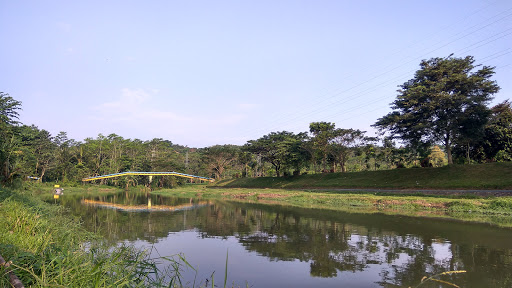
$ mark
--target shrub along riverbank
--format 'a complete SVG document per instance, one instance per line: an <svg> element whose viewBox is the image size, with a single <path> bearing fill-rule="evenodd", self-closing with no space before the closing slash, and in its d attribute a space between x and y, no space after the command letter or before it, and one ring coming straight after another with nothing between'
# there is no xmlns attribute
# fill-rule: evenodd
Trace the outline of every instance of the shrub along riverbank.
<svg viewBox="0 0 512 288"><path fill-rule="evenodd" d="M438 168L416 168L340 173L329 173L283 177L240 178L220 181L214 184L218 187L233 188L275 188L296 189L319 188L366 188L389 189L512 189L512 163L491 163L472 165L451 165Z"/></svg>
<svg viewBox="0 0 512 288"><path fill-rule="evenodd" d="M170 283L164 283L164 276L156 268L155 261L149 259L146 253L130 247L106 247L97 235L86 231L82 228L78 219L72 218L63 207L43 202L36 195L42 187L34 187L28 191L16 191L0 188L0 253L6 261L11 263L9 268L0 267L0 287L11 287L6 273L8 268L15 273L26 287L167 287ZM171 279L165 278L166 282Z"/></svg>

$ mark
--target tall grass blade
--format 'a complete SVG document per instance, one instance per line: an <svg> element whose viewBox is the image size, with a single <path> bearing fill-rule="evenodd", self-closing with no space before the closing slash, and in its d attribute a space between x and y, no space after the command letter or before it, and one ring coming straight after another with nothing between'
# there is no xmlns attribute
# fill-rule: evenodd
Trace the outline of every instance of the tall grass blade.
<svg viewBox="0 0 512 288"><path fill-rule="evenodd" d="M227 249L226 256L225 269L224 282L224 286L222 287L226 288L227 279L228 263L228 251Z"/></svg>

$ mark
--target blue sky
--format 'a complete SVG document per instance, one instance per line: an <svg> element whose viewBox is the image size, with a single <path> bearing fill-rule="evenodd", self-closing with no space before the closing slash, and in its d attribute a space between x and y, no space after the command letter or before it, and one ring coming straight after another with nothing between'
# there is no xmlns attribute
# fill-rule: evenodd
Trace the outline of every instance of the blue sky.
<svg viewBox="0 0 512 288"><path fill-rule="evenodd" d="M396 97L397 86L412 78L422 59L447 56L454 52L456 57L474 56L477 63L496 67L495 79L502 88L490 105L512 98L512 1L394 1L87 1L3 1L0 6L0 90L22 102L21 121L28 125L33 124L56 135L60 131L66 131L69 137L77 140L114 133L126 138L147 140L160 138L191 147L203 147L218 144L241 144L274 131L306 132L311 121L335 122L336 127L362 129L372 137L376 131L369 126L390 111L390 104Z"/></svg>

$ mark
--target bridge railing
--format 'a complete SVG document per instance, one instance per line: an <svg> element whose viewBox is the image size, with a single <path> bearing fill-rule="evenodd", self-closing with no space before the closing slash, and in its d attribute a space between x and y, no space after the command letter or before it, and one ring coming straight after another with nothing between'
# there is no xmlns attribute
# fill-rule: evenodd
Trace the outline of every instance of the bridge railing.
<svg viewBox="0 0 512 288"><path fill-rule="evenodd" d="M128 172L123 172L103 175L95 176L90 177L81 179L84 182L97 180L104 179L113 178L123 176L133 175L136 176L140 175L147 176L175 176L187 178L192 179L199 179L199 180L212 182L215 180L211 178L194 175L176 172L173 171L169 172L146 172L126 171Z"/></svg>

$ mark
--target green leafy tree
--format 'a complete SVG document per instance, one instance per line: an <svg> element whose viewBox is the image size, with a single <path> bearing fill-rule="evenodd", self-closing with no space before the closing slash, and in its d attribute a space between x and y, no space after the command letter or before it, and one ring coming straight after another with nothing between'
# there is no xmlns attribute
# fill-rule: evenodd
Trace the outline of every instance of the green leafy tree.
<svg viewBox="0 0 512 288"><path fill-rule="evenodd" d="M493 94L499 91L499 86L490 79L494 73L494 68L485 65L475 72L474 57L456 58L450 56L446 58L433 58L429 60L423 60L414 78L399 86L399 94L392 105L394 111L379 119L373 126L388 131L393 135L414 146L418 146L425 142L431 144L440 142L444 145L449 164L453 164L452 155L452 142L465 132L481 129L485 123L485 112L477 115L478 119L470 119L470 115L476 111L485 111L486 104L490 101ZM475 126L471 129L467 129L470 124Z"/></svg>
<svg viewBox="0 0 512 288"><path fill-rule="evenodd" d="M332 139L336 137L335 128L335 124L328 122L312 122L309 126L310 133L313 135L312 139L312 143L314 148L319 155L322 160L322 165L324 172L326 169L327 161L329 150L329 145Z"/></svg>
<svg viewBox="0 0 512 288"><path fill-rule="evenodd" d="M54 158L55 156L55 162L54 167L50 173L53 179L62 181L66 181L70 180L70 173L74 166L78 163L77 159L73 153L73 150L79 143L72 139L69 139L66 132L61 131L58 135L53 138L53 141L56 148Z"/></svg>
<svg viewBox="0 0 512 288"><path fill-rule="evenodd" d="M361 143L362 149L365 155L366 168L370 170L373 167L374 170L377 170L380 166L380 165L377 160L379 157L380 151L380 147L378 147L376 143L379 141L377 137L362 137ZM373 166L372 164L373 161Z"/></svg>
<svg viewBox="0 0 512 288"><path fill-rule="evenodd" d="M22 143L21 149L23 152L23 168L25 176L36 176L40 179L37 181L41 182L54 163L55 157L57 151L55 143L53 142L53 138L49 132L43 129L40 130L37 126L31 125L33 126L22 126L20 135Z"/></svg>
<svg viewBox="0 0 512 288"><path fill-rule="evenodd" d="M19 114L18 111L21 110L21 102L14 99L4 92L0 92L0 183L12 183L13 177L16 173L14 170L15 164L20 153L18 145L20 144L17 138L17 131L14 126L18 123Z"/></svg>
<svg viewBox="0 0 512 288"><path fill-rule="evenodd" d="M439 146L436 145L432 147L430 151L429 158L430 164L434 167L440 167L446 165L447 162L446 155L441 149Z"/></svg>
<svg viewBox="0 0 512 288"><path fill-rule="evenodd" d="M237 156L238 160L239 165L240 164L242 172L242 177L248 177L248 172L250 163L254 161L254 159L253 155L249 152L241 150L238 154Z"/></svg>
<svg viewBox="0 0 512 288"><path fill-rule="evenodd" d="M332 154L335 161L333 162L339 164L341 168L341 172L346 172L346 163L349 157L351 149L364 139L364 131L357 130L351 129L343 129L339 128L329 132L330 136L330 140L329 151ZM335 170L335 167L332 169Z"/></svg>
<svg viewBox="0 0 512 288"><path fill-rule="evenodd" d="M146 160L150 170L151 171L163 172L168 171L183 171L185 168L184 157L172 147L172 142L168 140L164 140L160 138L156 138L144 143L146 154ZM157 176L155 179L155 183L160 187L172 187L184 180L182 178L176 179L175 177L163 176Z"/></svg>
<svg viewBox="0 0 512 288"><path fill-rule="evenodd" d="M488 159L491 159L495 161L512 161L512 103L507 100L495 106L491 109L492 113L488 124L485 129L485 134L483 148Z"/></svg>
<svg viewBox="0 0 512 288"><path fill-rule="evenodd" d="M106 137L101 134L100 133L96 139L90 138L86 138L80 152L81 156L82 162L86 167L92 174L91 176L101 175L105 174L109 174L107 170L108 165L107 163L108 155L106 149L108 143ZM101 184L105 184L105 180L101 180Z"/></svg>
<svg viewBox="0 0 512 288"><path fill-rule="evenodd" d="M122 167L123 171L147 171L144 166L145 166L145 156L143 152L146 149L142 140L138 139L135 139L130 141L130 140L126 142L125 152L122 156Z"/></svg>
<svg viewBox="0 0 512 288"><path fill-rule="evenodd" d="M300 159L300 151L297 144L305 139L306 137L305 133L294 134L293 132L282 131L280 132L273 132L256 140L251 140L245 145L244 149L256 155L260 156L262 160L271 164L276 172L277 177L280 177L282 168L287 165L298 167Z"/></svg>
<svg viewBox="0 0 512 288"><path fill-rule="evenodd" d="M225 172L236 160L239 152L239 147L234 145L217 145L206 148L203 153L203 158L207 165L210 171L214 173L216 179L222 179Z"/></svg>
<svg viewBox="0 0 512 288"><path fill-rule="evenodd" d="M380 152L377 156L381 163L381 165L383 164L390 168L394 166L395 162L393 157L396 149L395 144L392 139L388 137L384 137L382 141L383 143L381 150L380 148Z"/></svg>
<svg viewBox="0 0 512 288"><path fill-rule="evenodd" d="M110 173L116 173L121 172L122 166L122 157L124 153L124 150L126 142L122 137L116 134L112 133L107 136L110 145L108 145L109 157L109 167Z"/></svg>
<svg viewBox="0 0 512 288"><path fill-rule="evenodd" d="M288 154L285 159L286 159L285 163L286 167L289 167L293 169L293 175L298 175L303 168L308 166L311 156L306 147L307 145L307 141L308 137L307 133L298 133L295 137L291 137L286 140L284 144L288 146L287 151L288 149Z"/></svg>
<svg viewBox="0 0 512 288"><path fill-rule="evenodd" d="M0 91L0 123L9 125L13 125L18 124L18 121L14 119L19 119L19 115L18 110L21 110L21 102L14 99L6 93Z"/></svg>

